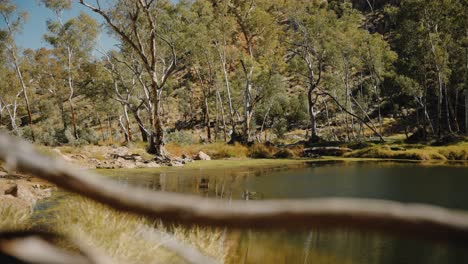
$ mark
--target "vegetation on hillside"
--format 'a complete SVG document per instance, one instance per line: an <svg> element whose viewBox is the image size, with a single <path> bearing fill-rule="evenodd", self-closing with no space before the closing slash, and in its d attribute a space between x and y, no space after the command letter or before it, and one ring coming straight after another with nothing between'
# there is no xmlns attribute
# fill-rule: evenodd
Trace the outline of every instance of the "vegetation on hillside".
<svg viewBox="0 0 468 264"><path fill-rule="evenodd" d="M285 135L294 131L307 131L291 141L330 141L351 142L371 140L382 141L394 134L404 134L409 142L425 142L438 138L455 137L468 134L468 0L339 1L335 0L291 1L252 0L140 1L119 0L103 7L90 0L73 1L41 0L41 4L53 11L55 15L45 22L49 31L43 36L49 46L37 50L23 49L14 40L21 30L27 14L15 7L11 0L0 2L0 127L32 141L50 146L147 142L149 152L165 158L172 152L182 152L177 146L206 142L249 143L284 142ZM95 44L100 32L108 32L121 42L114 50L103 50ZM79 3L87 12L65 21L62 13ZM223 155L237 157L244 152L226 146ZM104 19L103 28L90 16L93 12ZM292 153L280 153L288 158Z"/></svg>

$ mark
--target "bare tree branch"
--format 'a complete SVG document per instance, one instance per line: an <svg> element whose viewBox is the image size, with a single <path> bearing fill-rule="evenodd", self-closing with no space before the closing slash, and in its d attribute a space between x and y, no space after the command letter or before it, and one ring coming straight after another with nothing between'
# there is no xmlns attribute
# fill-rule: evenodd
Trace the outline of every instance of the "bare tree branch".
<svg viewBox="0 0 468 264"><path fill-rule="evenodd" d="M31 144L5 134L0 134L0 159L26 173L30 173L56 184L65 189L85 196L118 209L181 224L241 228L285 228L292 229L315 228L336 228L349 227L361 230L374 230L393 233L397 232L444 240L455 240L468 243L468 213L428 205L410 204L379 200L334 198L297 200L237 201L228 202L175 193L157 192L135 187L124 187L116 182L82 170L73 169L69 164L43 156L37 153Z"/></svg>

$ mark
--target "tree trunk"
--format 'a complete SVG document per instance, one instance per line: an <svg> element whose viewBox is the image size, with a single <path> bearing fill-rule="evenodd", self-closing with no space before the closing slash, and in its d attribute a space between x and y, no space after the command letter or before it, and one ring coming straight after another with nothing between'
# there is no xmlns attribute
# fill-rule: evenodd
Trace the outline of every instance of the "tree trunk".
<svg viewBox="0 0 468 264"><path fill-rule="evenodd" d="M321 98L326 112L327 123L330 135L330 137L334 139L335 140L337 140L337 138L336 134L334 130L331 126L331 124L329 114L327 103L323 97Z"/></svg>
<svg viewBox="0 0 468 264"><path fill-rule="evenodd" d="M444 84L444 94L445 100L446 120L448 129L450 133L453 133L452 127L451 125L449 104L449 100L448 95L447 88Z"/></svg>
<svg viewBox="0 0 468 264"><path fill-rule="evenodd" d="M467 135L468 137L468 87L466 88L465 89L465 135Z"/></svg>
<svg viewBox="0 0 468 264"><path fill-rule="evenodd" d="M133 141L133 137L130 125L130 120L128 114L128 105L124 105L124 115L126 124L126 129L128 136L128 141L131 142Z"/></svg>
<svg viewBox="0 0 468 264"><path fill-rule="evenodd" d="M313 141L317 140L318 138L317 128L316 123L316 114L314 110L314 103L312 97L312 93L315 88L314 86L310 86L308 92L308 108L310 119L311 139Z"/></svg>
<svg viewBox="0 0 468 264"><path fill-rule="evenodd" d="M125 138L125 142L127 143L131 142L129 140L129 136L128 131L125 124L124 124L122 120L122 116L120 116L119 119L119 123Z"/></svg>
<svg viewBox="0 0 468 264"><path fill-rule="evenodd" d="M153 128L153 132L150 138L150 142L149 151L150 153L155 155L164 160L169 160L169 156L165 148L164 137L164 132L162 124L161 115L161 107L160 107L162 91L157 88L157 83L153 80L153 109L152 117L154 121Z"/></svg>
<svg viewBox="0 0 468 264"><path fill-rule="evenodd" d="M245 91L244 96L244 125L243 130L244 143L246 143L250 142L250 134L251 126L250 128L251 118L251 91L252 87L250 79L250 77L246 77L249 79L247 79Z"/></svg>
<svg viewBox="0 0 468 264"><path fill-rule="evenodd" d="M211 134L210 119L209 107L207 95L204 95L205 114L205 123L207 135L207 140L211 142L212 138Z"/></svg>
<svg viewBox="0 0 468 264"><path fill-rule="evenodd" d="M218 89L217 88L216 94L217 92L217 97L219 101L221 112L221 116L223 128L223 131L224 141L227 142L227 130L225 116L224 107L220 93Z"/></svg>
<svg viewBox="0 0 468 264"><path fill-rule="evenodd" d="M143 143L144 142L148 142L148 134L146 128L145 128L141 119L139 115L139 113L138 109L131 109L133 116L135 119L139 127Z"/></svg>
<svg viewBox="0 0 468 264"><path fill-rule="evenodd" d="M29 99L27 93L27 89L19 64L18 60L16 56L16 52L12 49L11 48L11 52L14 62L15 69L19 80L20 80L22 91L26 106L26 108L28 116L28 122L31 132L31 136L34 143L35 141L35 136L33 128L32 117L32 116Z"/></svg>
<svg viewBox="0 0 468 264"><path fill-rule="evenodd" d="M63 130L65 131L67 128L66 117L65 113L64 100L63 102L62 98L58 97L57 99L60 110L61 118L63 125Z"/></svg>
<svg viewBox="0 0 468 264"><path fill-rule="evenodd" d="M72 101L71 96L68 101L69 101L71 113L71 119L73 127L73 131L75 139L78 139L78 136L77 127L75 114L74 105Z"/></svg>
<svg viewBox="0 0 468 264"><path fill-rule="evenodd" d="M74 95L74 91L72 75L72 68L71 70L72 64L72 52L70 48L71 47L67 47L68 57L68 84L70 92L68 100L70 104L72 124L73 126L73 130L75 139L78 139L77 125L76 120L74 106L72 100L72 99Z"/></svg>
<svg viewBox="0 0 468 264"><path fill-rule="evenodd" d="M227 98L229 109L230 119L233 132L235 132L236 122L234 119L234 113L235 115L233 108L231 94L229 78L229 74L227 69L226 60L226 55L225 46L223 50L223 51L218 53L222 64L224 78L226 89L227 94Z"/></svg>

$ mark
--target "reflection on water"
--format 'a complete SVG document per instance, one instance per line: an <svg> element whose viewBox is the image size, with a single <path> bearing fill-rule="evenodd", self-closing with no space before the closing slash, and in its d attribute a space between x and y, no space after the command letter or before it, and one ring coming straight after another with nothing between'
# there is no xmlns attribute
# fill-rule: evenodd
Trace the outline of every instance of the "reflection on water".
<svg viewBox="0 0 468 264"><path fill-rule="evenodd" d="M121 183L143 186L149 189L197 194L201 196L222 199L267 199L325 197L334 196L385 199L407 202L428 203L453 208L468 210L468 196L466 192L468 186L467 167L422 166L417 164L367 163L311 164L255 168L215 169L170 169L161 174L148 171L111 171L106 173L115 174ZM333 231L314 230L301 232L286 232L230 231L227 238L230 263L316 263L320 264L351 263L381 263L385 264L422 263L468 263L468 251L459 245L438 243L395 236L344 230Z"/></svg>

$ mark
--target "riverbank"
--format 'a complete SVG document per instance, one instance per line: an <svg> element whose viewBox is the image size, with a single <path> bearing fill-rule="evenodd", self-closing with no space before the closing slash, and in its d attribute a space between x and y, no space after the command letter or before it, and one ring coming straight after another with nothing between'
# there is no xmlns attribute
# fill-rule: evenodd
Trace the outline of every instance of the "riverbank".
<svg viewBox="0 0 468 264"><path fill-rule="evenodd" d="M25 223L31 214L35 206L38 202L51 196L55 186L41 179L32 176L19 174L10 174L0 169L0 230L14 229L24 227Z"/></svg>
<svg viewBox="0 0 468 264"><path fill-rule="evenodd" d="M416 144L392 143L354 143L321 143L305 147L300 144L293 144L280 146L257 144L245 146L239 144L229 145L222 143L201 144L185 145L169 144L167 148L173 156L171 161L160 162L151 155L146 152L142 143L131 146L98 146L90 145L78 147L65 146L59 147L53 147L38 146L38 150L45 154L74 164L78 167L92 169L145 169L158 171L170 167L186 166L192 168L212 166L219 168L247 167L264 166L279 164L292 164L307 161L382 161L382 160L407 162L422 161L434 164L439 164L454 161L460 161L463 166L468 159L468 142L465 140L460 142L439 146ZM35 177L7 172L0 170L0 208L14 207L16 211L30 211L37 201L49 197L53 186ZM204 160L209 163L193 162L196 160ZM228 159L230 162L221 162Z"/></svg>
<svg viewBox="0 0 468 264"><path fill-rule="evenodd" d="M343 159L350 158L403 160L428 161L468 161L468 140L442 145L407 144L398 142L383 143L375 142L347 143L343 142L326 142L311 144L300 143L285 145L277 145L255 144L248 146L238 144L230 145L223 143L195 144L189 145L168 144L167 149L171 156L171 161L162 161L147 153L142 142L129 146L101 146L89 145L78 147L65 146L52 148L43 146L38 148L41 152L54 157L61 158L78 166L91 169L122 169L147 168L152 169L167 166L181 166L192 164L194 160L227 160L268 159L331 159L336 158Z"/></svg>
<svg viewBox="0 0 468 264"><path fill-rule="evenodd" d="M21 214L19 211L9 210L7 216L8 222L3 219L5 223L0 225L0 229L12 228L26 229L32 226L53 227L52 231L61 233L71 237L77 238L96 248L100 248L108 255L124 263L144 263L156 256L165 263L181 263L180 258L166 248L161 245L161 239L172 238L197 248L202 253L220 261L229 263L225 256L234 254L235 246L239 241L230 242L233 238L216 229L196 228L187 228L176 226L169 227L155 221L119 212L109 208L82 198L72 197L72 199L48 212L44 223L33 222L26 213ZM267 168L292 168L305 162L321 163L398 161L405 162L415 162L433 165L446 164L447 160L437 159L424 161L418 160L390 159L360 158L350 157L352 152L348 152L342 157L323 156L319 158L264 159L236 158L201 161L188 163L182 168L176 168L169 166L161 166L154 168L102 170L97 171L111 177L114 172L121 175L125 174L137 177L139 173L154 174L166 172L171 172L177 175L187 174L194 177L195 187L200 192L207 192L197 183L209 177L219 177L223 170L247 171L254 169L263 174L273 172ZM213 189L222 192L223 187L213 187L217 183L216 179L210 179ZM230 175L231 185L239 184ZM244 180L244 176L234 177L239 180ZM209 174L207 171L217 169L214 173ZM465 150L464 145L460 145L456 147ZM18 178L13 180L20 182L24 179ZM220 178L219 184L225 184ZM234 195L239 198L239 192ZM401 149L392 151L406 151ZM76 161L87 160L81 158ZM150 237L143 234L150 233ZM94 155L90 152L85 155ZM104 147L97 150L103 151ZM53 151L55 156L59 154ZM67 153L71 156L76 154ZM169 173L165 176L174 175ZM383 147L378 145L373 147ZM254 189L252 194L256 193Z"/></svg>

